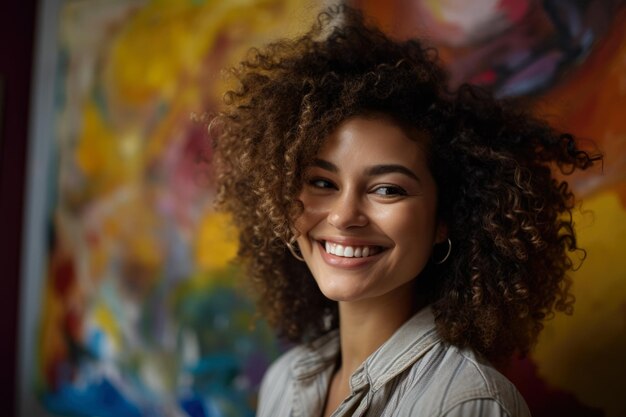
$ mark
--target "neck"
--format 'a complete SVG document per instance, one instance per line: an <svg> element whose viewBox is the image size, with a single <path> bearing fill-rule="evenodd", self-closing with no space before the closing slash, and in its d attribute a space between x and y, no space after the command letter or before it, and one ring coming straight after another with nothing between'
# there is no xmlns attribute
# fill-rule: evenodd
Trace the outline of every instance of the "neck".
<svg viewBox="0 0 626 417"><path fill-rule="evenodd" d="M341 365L338 370L339 378L347 382L356 369L374 352L383 344L417 311L423 306L415 301L413 283L411 282L393 292L380 297L356 302L340 302L339 307L341 355Z"/></svg>

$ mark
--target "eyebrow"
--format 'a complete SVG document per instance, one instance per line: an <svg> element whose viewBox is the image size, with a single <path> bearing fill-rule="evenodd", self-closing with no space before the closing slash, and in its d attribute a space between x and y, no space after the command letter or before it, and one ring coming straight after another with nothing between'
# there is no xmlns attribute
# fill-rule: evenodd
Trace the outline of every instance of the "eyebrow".
<svg viewBox="0 0 626 417"><path fill-rule="evenodd" d="M422 182L419 178L413 171L402 165L394 164L383 164L370 167L365 171L368 176L374 176L386 174L391 173L398 173L403 174L417 181L418 182ZM334 164L328 161L320 159L315 159L312 165L329 171L335 173L339 171L338 167Z"/></svg>
<svg viewBox="0 0 626 417"><path fill-rule="evenodd" d="M335 173L339 172L338 171L338 167L332 163L328 161L321 159L315 159L313 162L313 166L315 166L326 170Z"/></svg>

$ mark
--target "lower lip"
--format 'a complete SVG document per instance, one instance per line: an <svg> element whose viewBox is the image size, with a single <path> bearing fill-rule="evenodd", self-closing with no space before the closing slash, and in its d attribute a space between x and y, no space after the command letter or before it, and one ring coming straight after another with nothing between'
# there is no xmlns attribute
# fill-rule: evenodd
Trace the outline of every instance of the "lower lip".
<svg viewBox="0 0 626 417"><path fill-rule="evenodd" d="M317 242L322 257L326 263L332 266L342 268L349 269L353 269L361 267L371 263L377 260L381 255L385 251L382 251L374 255L366 257L352 257L350 258L337 256L327 252L320 242Z"/></svg>

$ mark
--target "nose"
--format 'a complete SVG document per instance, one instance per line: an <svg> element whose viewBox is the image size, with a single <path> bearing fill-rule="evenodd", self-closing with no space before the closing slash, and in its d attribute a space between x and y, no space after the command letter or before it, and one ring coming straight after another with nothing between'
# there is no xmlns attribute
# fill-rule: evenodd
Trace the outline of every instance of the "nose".
<svg viewBox="0 0 626 417"><path fill-rule="evenodd" d="M343 230L355 227L362 227L368 224L368 219L361 206L362 204L358 195L354 195L354 193L345 192L338 196L331 207L328 216L328 223L338 229Z"/></svg>

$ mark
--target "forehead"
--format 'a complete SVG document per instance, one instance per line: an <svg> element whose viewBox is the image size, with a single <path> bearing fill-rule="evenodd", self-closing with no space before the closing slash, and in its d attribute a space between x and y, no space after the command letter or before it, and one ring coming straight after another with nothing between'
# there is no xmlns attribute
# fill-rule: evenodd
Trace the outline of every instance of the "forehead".
<svg viewBox="0 0 626 417"><path fill-rule="evenodd" d="M390 117L382 115L368 115L364 116L354 116L343 121L324 141L317 157L334 157L347 158L366 161L373 160L384 160L388 159L406 161L416 161L421 162L426 156L428 144L428 138L427 134L416 129L402 125Z"/></svg>

